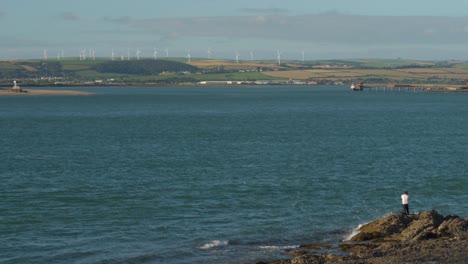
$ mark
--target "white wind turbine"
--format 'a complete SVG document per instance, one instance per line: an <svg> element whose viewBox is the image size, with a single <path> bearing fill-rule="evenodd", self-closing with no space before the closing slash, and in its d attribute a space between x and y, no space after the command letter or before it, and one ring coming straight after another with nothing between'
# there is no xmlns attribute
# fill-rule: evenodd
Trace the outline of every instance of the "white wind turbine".
<svg viewBox="0 0 468 264"><path fill-rule="evenodd" d="M236 63L239 63L239 59L240 55L239 51L236 51L236 58L235 56Z"/></svg>
<svg viewBox="0 0 468 264"><path fill-rule="evenodd" d="M192 62L191 61L191 54L189 49L188 51L187 57L188 59L188 63Z"/></svg>
<svg viewBox="0 0 468 264"><path fill-rule="evenodd" d="M87 50L84 49L80 50L80 60L86 60L86 51Z"/></svg>
<svg viewBox="0 0 468 264"><path fill-rule="evenodd" d="M166 58L170 57L169 56L169 49L167 48L164 50L166 54Z"/></svg>
<svg viewBox="0 0 468 264"><path fill-rule="evenodd" d="M156 61L158 53L157 49L153 49L153 56Z"/></svg>
<svg viewBox="0 0 468 264"><path fill-rule="evenodd" d="M138 49L137 48L136 53L137 60L140 60L140 50Z"/></svg>
<svg viewBox="0 0 468 264"><path fill-rule="evenodd" d="M277 51L277 61L278 65L281 65L281 57L282 53L278 50Z"/></svg>
<svg viewBox="0 0 468 264"><path fill-rule="evenodd" d="M301 53L302 57L302 60L304 63L305 59L305 52L303 49Z"/></svg>
<svg viewBox="0 0 468 264"><path fill-rule="evenodd" d="M250 60L253 61L254 57L254 50L251 50L249 51L250 55Z"/></svg>
<svg viewBox="0 0 468 264"><path fill-rule="evenodd" d="M47 52L47 50L43 50L43 59L46 60L48 59Z"/></svg>
<svg viewBox="0 0 468 264"><path fill-rule="evenodd" d="M114 49L112 49L111 56L112 61L116 60L115 59L115 54Z"/></svg>
<svg viewBox="0 0 468 264"><path fill-rule="evenodd" d="M212 49L210 48L209 47L207 51L208 55L208 59L211 59Z"/></svg>

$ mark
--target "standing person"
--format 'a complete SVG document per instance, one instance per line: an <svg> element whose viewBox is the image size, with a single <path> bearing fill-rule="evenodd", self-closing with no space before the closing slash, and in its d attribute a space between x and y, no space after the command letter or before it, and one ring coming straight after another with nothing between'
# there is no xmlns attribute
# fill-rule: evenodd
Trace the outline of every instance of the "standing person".
<svg viewBox="0 0 468 264"><path fill-rule="evenodd" d="M409 214L409 204L408 206L409 200L409 196L407 191L405 191L401 196L403 208L403 214Z"/></svg>

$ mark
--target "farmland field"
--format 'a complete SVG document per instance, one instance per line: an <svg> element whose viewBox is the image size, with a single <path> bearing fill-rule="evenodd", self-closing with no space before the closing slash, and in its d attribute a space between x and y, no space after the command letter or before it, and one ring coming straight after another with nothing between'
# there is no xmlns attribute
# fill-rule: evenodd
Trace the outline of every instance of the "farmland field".
<svg viewBox="0 0 468 264"><path fill-rule="evenodd" d="M99 72L94 66L104 63L113 63L108 58L96 58L96 60L81 60L77 58L66 58L59 60L26 60L0 61L0 78L3 78L2 83L10 83L14 79L19 80L26 77L47 77L47 74L58 74L53 76L65 76L68 80L83 81L105 80L110 79L123 83L142 83L147 82L152 83L167 80L171 83L176 82L217 81L248 81L285 79L315 81L320 83L339 82L362 81L368 83L394 82L401 83L446 83L464 85L468 79L468 63L460 61L437 62L391 59L362 59L340 60L321 60L313 61L283 60L280 65L274 60L242 60L238 63L233 60L192 58L190 64L199 68L190 73L179 71L145 74L130 74L123 71L119 73ZM188 58L162 58L157 60L164 64L168 61L188 64ZM143 58L142 65L149 62L153 58ZM132 57L129 64L138 65Z"/></svg>
<svg viewBox="0 0 468 264"><path fill-rule="evenodd" d="M332 69L328 70L324 69L277 71L265 72L267 75L278 78L309 79L325 79L339 81L339 80L360 79L368 79L372 78L379 79L387 79L396 81L400 81L409 79L420 80L431 78L455 79L464 80L468 78L468 69L452 68L442 68L430 69L432 68L424 69L417 68L415 69L348 69L350 70L342 69Z"/></svg>

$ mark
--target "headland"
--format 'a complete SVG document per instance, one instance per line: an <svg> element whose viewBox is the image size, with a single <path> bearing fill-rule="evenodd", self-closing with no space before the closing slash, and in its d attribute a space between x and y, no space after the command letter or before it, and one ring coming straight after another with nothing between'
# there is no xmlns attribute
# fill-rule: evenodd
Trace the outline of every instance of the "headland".
<svg viewBox="0 0 468 264"><path fill-rule="evenodd" d="M357 263L468 263L468 217L463 218L453 215L443 216L433 210L411 215L391 215L375 220L360 227L357 234L350 239L336 246L328 245L303 245L299 248L288 252L294 258L265 262L261 261L256 263L283 264L306 264Z"/></svg>

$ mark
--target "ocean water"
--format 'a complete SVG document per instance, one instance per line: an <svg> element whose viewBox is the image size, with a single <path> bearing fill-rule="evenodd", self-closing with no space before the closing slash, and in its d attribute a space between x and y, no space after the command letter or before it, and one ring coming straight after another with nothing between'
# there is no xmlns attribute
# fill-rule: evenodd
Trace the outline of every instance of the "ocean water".
<svg viewBox="0 0 468 264"><path fill-rule="evenodd" d="M285 87L123 88L87 88L98 94L90 96L0 96L0 263L244 263L286 257L285 250L309 243L339 243L358 225L401 210L400 194L407 189L410 195L410 213L433 209L445 214L468 215L468 94L376 91L349 92L347 87Z"/></svg>

